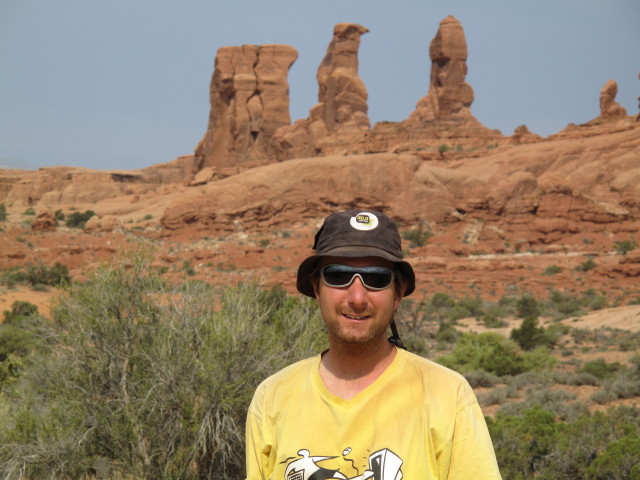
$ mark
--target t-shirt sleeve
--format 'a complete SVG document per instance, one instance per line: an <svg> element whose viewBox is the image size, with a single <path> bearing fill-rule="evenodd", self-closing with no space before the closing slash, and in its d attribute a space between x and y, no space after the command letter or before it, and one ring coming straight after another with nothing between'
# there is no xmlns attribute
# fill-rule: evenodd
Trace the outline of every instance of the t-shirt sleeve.
<svg viewBox="0 0 640 480"><path fill-rule="evenodd" d="M247 414L245 436L246 460L246 480L265 480L269 478L270 472L273 467L271 460L271 447L270 443L267 439L268 432L265 432L264 427L261 399L262 397L259 389L255 394Z"/></svg>
<svg viewBox="0 0 640 480"><path fill-rule="evenodd" d="M468 385L464 384L459 387L458 406L452 438L448 451L440 455L439 464L440 478L450 480L500 480L501 478L493 446L484 416L473 392Z"/></svg>

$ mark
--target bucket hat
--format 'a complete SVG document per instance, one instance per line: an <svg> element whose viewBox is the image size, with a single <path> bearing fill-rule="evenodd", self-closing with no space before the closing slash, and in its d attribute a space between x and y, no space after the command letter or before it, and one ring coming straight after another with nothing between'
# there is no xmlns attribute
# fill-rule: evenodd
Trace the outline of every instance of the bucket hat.
<svg viewBox="0 0 640 480"><path fill-rule="evenodd" d="M386 259L394 263L406 284L404 296L410 295L415 290L415 274L410 264L403 260L400 235L396 224L382 212L374 211L366 211L348 210L331 214L324 221L320 229L316 234L313 248L316 253L302 261L298 269L296 286L299 292L309 297L316 298L311 277L323 257L377 257Z"/></svg>

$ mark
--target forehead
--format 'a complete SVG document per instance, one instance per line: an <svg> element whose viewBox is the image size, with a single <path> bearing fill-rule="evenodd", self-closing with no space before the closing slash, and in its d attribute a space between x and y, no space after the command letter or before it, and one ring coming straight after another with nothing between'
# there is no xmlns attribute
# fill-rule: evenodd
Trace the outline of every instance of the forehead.
<svg viewBox="0 0 640 480"><path fill-rule="evenodd" d="M325 265L334 264L339 264L355 267L382 266L392 268L393 266L393 262L379 257L337 257L329 256L323 258L320 263L321 267Z"/></svg>

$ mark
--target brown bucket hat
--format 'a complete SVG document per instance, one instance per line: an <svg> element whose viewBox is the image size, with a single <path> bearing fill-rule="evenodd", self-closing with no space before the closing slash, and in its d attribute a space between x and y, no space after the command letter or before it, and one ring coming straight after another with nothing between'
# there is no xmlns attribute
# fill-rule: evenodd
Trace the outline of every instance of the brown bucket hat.
<svg viewBox="0 0 640 480"><path fill-rule="evenodd" d="M299 292L309 297L315 298L311 276L321 259L326 256L347 257L381 257L394 263L406 284L404 296L410 295L415 290L415 275L411 265L402 258L401 240L397 226L391 219L381 212L348 210L331 214L324 221L322 226L315 236L315 241L313 247L316 253L302 261L297 271L297 288Z"/></svg>

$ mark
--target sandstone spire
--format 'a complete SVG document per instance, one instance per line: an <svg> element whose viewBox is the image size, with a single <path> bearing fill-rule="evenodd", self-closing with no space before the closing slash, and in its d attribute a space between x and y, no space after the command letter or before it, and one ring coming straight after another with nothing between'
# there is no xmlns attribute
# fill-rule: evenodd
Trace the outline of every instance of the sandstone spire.
<svg viewBox="0 0 640 480"><path fill-rule="evenodd" d="M626 109L620 105L615 101L618 91L618 84L613 80L609 80L602 88L600 94L600 115L603 117L614 117L625 116L627 113Z"/></svg>
<svg viewBox="0 0 640 480"><path fill-rule="evenodd" d="M284 45L245 45L240 47L236 46L223 47L218 50L215 61L215 67L210 88L210 100L211 106L208 129L195 151L198 162L197 168L212 167L223 170L241 167L253 167L268 162L272 156L271 147L271 139L277 128L290 124L288 74L289 69L297 58L297 52L293 47Z"/></svg>
<svg viewBox="0 0 640 480"><path fill-rule="evenodd" d="M419 101L414 112L410 118L417 120L431 120L469 113L469 109L474 99L473 89L465 80L467 69L467 47L466 40L462 26L454 16L448 16L440 22L439 28L429 47L429 54L431 61L431 74L428 94Z"/></svg>
<svg viewBox="0 0 640 480"><path fill-rule="evenodd" d="M367 100L368 94L365 86L358 74L358 52L360 44L360 37L370 30L360 25L348 23L335 24L331 42L317 72L318 88L318 102L310 111L307 119L297 121L293 126L280 128L274 138L274 147L280 160L299 157L331 154L342 148L345 142L353 144L370 128Z"/></svg>
<svg viewBox="0 0 640 480"><path fill-rule="evenodd" d="M490 129L481 124L471 112L470 108L474 98L473 88L465 81L467 70L467 45L463 29L459 21L453 16L449 16L441 21L435 36L430 43L429 52L431 71L427 96L419 100L413 113L402 122L378 122L365 138L365 150L369 152L394 151L409 151L417 147L426 152L434 151L438 152L441 147L459 149L492 145L499 145L505 138L498 130Z"/></svg>

